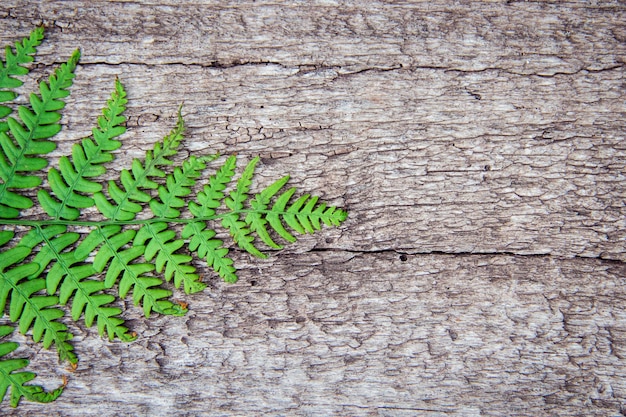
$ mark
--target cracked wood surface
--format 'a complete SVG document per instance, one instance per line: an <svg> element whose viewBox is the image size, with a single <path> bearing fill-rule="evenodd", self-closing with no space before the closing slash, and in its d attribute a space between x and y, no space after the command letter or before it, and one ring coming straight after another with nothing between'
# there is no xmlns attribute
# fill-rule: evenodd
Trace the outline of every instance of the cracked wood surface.
<svg viewBox="0 0 626 417"><path fill-rule="evenodd" d="M47 25L47 39L40 49L39 77L80 46L83 56L68 105L58 155L68 152L72 143L89 132L118 75L129 92L127 152L119 155L119 169L171 129L178 106L184 101L189 153L236 152L243 160L261 154L258 188L289 172L292 184L349 210L350 218L341 228L325 229L262 261L235 254L241 282L226 286L205 269L210 287L201 294L176 296L191 304L186 318L157 317L145 320L137 309L126 310L130 327L140 335L136 343L103 342L95 330L72 324L81 363L72 375L57 365L54 354L22 338L42 382L52 386L66 373L71 379L62 398L47 406L23 402L16 411L1 409L8 415L352 415L356 416L469 415L619 415L626 412L625 222L626 8L623 4L480 2L319 2L282 4L260 1L221 6L216 2L45 2L8 0L0 6L0 42L6 44L26 35L37 23Z"/></svg>

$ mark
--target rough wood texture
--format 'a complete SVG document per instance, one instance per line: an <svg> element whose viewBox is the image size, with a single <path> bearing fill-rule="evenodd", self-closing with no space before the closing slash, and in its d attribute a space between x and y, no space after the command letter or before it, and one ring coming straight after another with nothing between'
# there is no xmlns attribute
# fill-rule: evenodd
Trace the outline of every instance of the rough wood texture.
<svg viewBox="0 0 626 417"><path fill-rule="evenodd" d="M621 2L586 3L468 2L298 2L242 1L226 7L217 1L179 2L4 1L0 7L0 44L12 42L43 22L48 28L46 43L40 49L41 75L80 46L84 56L67 110L59 155L89 130L117 75L129 89L129 152L120 156L119 168L168 131L181 101L188 126L187 151L237 152L243 159L261 154L260 186L289 172L294 185L351 211L345 226L302 239L264 262L238 254L241 281L233 286L220 283L206 270L210 288L201 294L180 297L191 304L187 318L156 317L146 320L132 307L125 313L140 339L131 345L105 342L94 331L73 323L80 363L61 399L48 406L23 402L18 410L1 409L5 415L305 415L309 416L512 415L626 415L626 205L626 6ZM33 363L41 381L52 387L66 372L56 364L55 353L35 347Z"/></svg>

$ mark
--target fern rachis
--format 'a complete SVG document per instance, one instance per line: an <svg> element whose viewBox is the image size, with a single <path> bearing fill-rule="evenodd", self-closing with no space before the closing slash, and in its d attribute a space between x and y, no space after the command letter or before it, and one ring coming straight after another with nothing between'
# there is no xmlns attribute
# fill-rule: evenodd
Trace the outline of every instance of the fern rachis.
<svg viewBox="0 0 626 417"><path fill-rule="evenodd" d="M136 337L124 324L118 301L131 294L135 304L141 306L147 318L154 312L171 315L185 315L186 306L171 301L172 289L181 287L187 294L201 291L205 288L193 263L193 256L204 259L226 283L238 280L228 243L218 238L217 227L228 234L237 248L258 257L267 257L260 244L275 249L283 248L279 241L296 242L295 234L313 233L325 225L340 225L346 218L347 212L319 202L317 197L307 194L295 198L296 188L284 189L290 177L285 176L252 196L250 192L259 158L253 158L237 177L237 157L230 156L211 174L199 193L192 195L210 164L218 159L218 155L192 156L178 165L172 163L184 136L184 125L180 110L176 125L168 135L147 151L143 159L134 159L129 169L122 170L119 179L102 184L99 180L114 159L113 152L122 145L119 139L124 132L126 95L123 85L118 79L91 136L74 145L70 156L61 157L57 166L48 168L45 156L56 147L52 139L60 130L59 120L80 55L78 51L47 80L39 83L39 93L29 97L30 106L18 106L15 115L11 107L17 95L13 90L22 83L15 77L25 75L44 33L38 29L12 49L7 47L4 61L0 61L0 263L0 308L4 317L0 327L0 338L9 337L15 327L46 347L55 346L61 360L77 363L66 321L83 319L86 326L97 325L100 335L129 342ZM57 399L65 384L50 392L28 383L35 374L19 371L29 361L5 357L15 350L15 343L0 340L0 402L10 388L12 407L22 398L43 402ZM36 218L23 217L22 212L37 202L46 214Z"/></svg>

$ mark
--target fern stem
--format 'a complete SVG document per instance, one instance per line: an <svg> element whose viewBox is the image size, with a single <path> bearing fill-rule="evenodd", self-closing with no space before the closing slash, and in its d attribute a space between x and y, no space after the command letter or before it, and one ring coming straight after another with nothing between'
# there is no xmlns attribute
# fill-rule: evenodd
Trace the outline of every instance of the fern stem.
<svg viewBox="0 0 626 417"><path fill-rule="evenodd" d="M264 210L244 209L232 211L216 214L212 216L192 218L178 218L156 217L147 219L117 220L105 219L96 221L76 220L60 220L52 219L48 220L30 219L2 219L2 224L6 225L10 224L28 227L47 226L52 225L77 226L81 226L93 228L102 226L117 225L144 226L142 225L164 222L172 224L188 224L198 222L208 222L221 220L234 214L246 214L250 213L265 214L276 214L280 216L291 214L286 210L277 212L268 209Z"/></svg>

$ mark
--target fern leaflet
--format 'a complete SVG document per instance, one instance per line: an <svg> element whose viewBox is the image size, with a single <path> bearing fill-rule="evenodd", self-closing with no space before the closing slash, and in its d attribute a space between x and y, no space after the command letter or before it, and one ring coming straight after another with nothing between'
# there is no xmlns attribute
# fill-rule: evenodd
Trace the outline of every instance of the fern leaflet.
<svg viewBox="0 0 626 417"><path fill-rule="evenodd" d="M225 205L232 211L223 217L222 225L228 228L235 242L242 249L258 257L265 258L266 256L253 245L254 237L250 235L251 232L249 228L246 228L246 223L240 220L240 214L243 209L243 204L247 199L252 180L254 169L260 158L256 157L249 163L239 179L235 190L230 193L230 197L227 197L224 201Z"/></svg>
<svg viewBox="0 0 626 417"><path fill-rule="evenodd" d="M40 189L37 195L40 203L50 217L54 219L62 218L73 220L79 217L81 208L88 208L96 204L90 195L102 191L102 186L98 183L87 179L105 174L105 168L101 165L114 160L111 152L121 147L121 142L114 139L127 131L123 125L126 120L121 114L125 109L126 101L126 94L120 82L116 80L115 89L104 110L103 115L98 118L98 128L93 129L93 139L85 138L81 144L75 144L72 149L72 161L65 155L59 160L60 171L52 167L48 172L48 182L55 197L54 198L48 190Z"/></svg>
<svg viewBox="0 0 626 417"><path fill-rule="evenodd" d="M61 128L58 122L62 118L59 112L64 106L62 99L69 95L68 89L72 84L73 74L81 54L77 50L67 63L61 65L49 79L47 83L43 81L39 83L40 95L30 94L30 107L19 106L18 113L21 122L11 116L7 120L9 131L0 132L0 181L0 218L16 218L19 214L19 210L32 207L33 203L31 199L12 190L17 189L35 188L43 182L39 176L21 174L22 172L33 173L42 169L47 166L47 159L30 155L44 155L54 150L56 146L54 142L47 140L58 133Z"/></svg>
<svg viewBox="0 0 626 417"><path fill-rule="evenodd" d="M207 227L206 221L201 220L192 222L186 225L182 233L183 238L188 239L188 247L190 251L197 252L198 256L205 259L210 266L227 282L233 283L237 281L236 270L233 265L233 260L227 257L229 250L223 247L223 241L215 238L217 232ZM198 202L191 201L188 206L189 210L196 219L212 219L215 215L215 209L220 206L220 202L224 197L223 192L235 173L236 157L230 156L218 171L209 178L209 182L198 195Z"/></svg>
<svg viewBox="0 0 626 417"><path fill-rule="evenodd" d="M59 303L57 296L36 295L47 286L45 280L40 278L29 278L29 276L36 272L39 266L32 262L19 264L30 254L30 248L18 245L2 253L0 257L0 311L5 311L7 303L9 307L9 319L18 324L20 332L24 334L32 327L33 338L36 342L41 341L46 349L54 343L59 353L60 358L75 363L77 359L73 352L73 348L68 342L72 337L65 325L57 320L64 316L64 312L55 306Z"/></svg>
<svg viewBox="0 0 626 417"><path fill-rule="evenodd" d="M327 207L325 203L317 204L318 198L307 194L299 198L288 207L289 202L296 190L292 188L280 195L269 210L268 207L271 200L287 182L289 177L285 177L258 193L250 203L250 207L244 206L248 199L254 171L259 159L255 158L249 163L237 182L236 188L226 197L223 191L232 180L237 159L232 155L211 179L198 196L198 202L189 202L189 210L197 220L187 224L183 230L183 237L189 239L189 249L205 259L226 282L235 282L237 278L232 260L228 257L228 250L223 245L223 241L215 238L216 231L207 227L207 221L222 219L222 225L228 229L232 238L239 247L254 256L265 257L255 244L254 231L269 247L280 248L270 237L267 226L286 240L292 242L297 239L287 230L286 225L299 234L309 233L321 229L321 224L338 225L346 219L348 213L333 206ZM220 214L215 210L224 205L226 211Z"/></svg>
<svg viewBox="0 0 626 417"><path fill-rule="evenodd" d="M24 65L29 63L34 60L33 56L36 52L36 48L42 42L44 31L41 27L32 32L29 38L25 38L21 43L16 41L14 53L10 46L5 47L5 62L0 61L0 103L11 102L17 97L17 94L11 90L21 86L23 82L13 76L28 74L28 70ZM10 107L0 104L0 132L5 132L9 129L6 121L1 121L12 113L12 109Z"/></svg>
<svg viewBox="0 0 626 417"><path fill-rule="evenodd" d="M162 178L167 176L161 167L173 164L168 158L176 154L176 150L182 139L184 123L179 110L177 126L162 141L155 144L153 150L146 152L145 162L135 159L132 164L132 171L123 170L121 174L122 188L114 181L109 181L108 192L114 202L110 202L101 191L94 196L96 206L104 216L112 220L131 221L145 207L139 203L149 203L152 199L151 191L158 188L155 178ZM142 304L146 318L154 310L162 314L181 315L187 311L180 306L166 299L171 296L172 292L161 287L162 282L160 278L149 275L155 268L155 264L148 262L140 262L139 258L147 251L145 245L136 245L120 251L121 246L107 238L103 245L115 244L104 253L111 256L99 256L99 273L110 262L105 280L107 287L112 287L119 277L119 294L122 299L133 289L133 300L136 305ZM123 241L122 246L129 244L136 234L125 231L125 235L128 239ZM152 203L153 208L159 203ZM165 246L167 242L161 242Z"/></svg>
<svg viewBox="0 0 626 417"><path fill-rule="evenodd" d="M163 141L156 143L153 150L147 151L144 163L137 159L133 161L131 170L123 170L120 177L121 187L114 181L109 181L107 191L114 202L110 202L102 192L95 193L95 204L102 214L109 219L127 221L134 219L137 213L141 211L143 207L140 203L149 203L152 197L149 191L159 188L154 178L162 178L166 175L162 168L173 163L167 158L176 155L178 147L183 137L184 123L179 110L177 125Z"/></svg>
<svg viewBox="0 0 626 417"><path fill-rule="evenodd" d="M269 246L276 249L282 249L282 246L273 241L267 229L268 219L262 214L266 212L269 203L276 193L286 184L289 179L289 176L284 176L255 196L255 197L250 203L252 210L246 216L245 221L253 232L256 232L260 239ZM275 226L275 230L288 241L293 241L294 238L291 235L285 236L286 232L285 230L283 235Z"/></svg>
<svg viewBox="0 0 626 417"><path fill-rule="evenodd" d="M173 276L175 287L179 288L183 283L186 294L202 291L206 286L199 281L199 277L194 266L190 264L192 257L187 254L175 253L184 246L184 240L176 238L177 233L169 229L167 223L163 222L147 223L138 232L134 240L133 245L146 245L144 257L148 262L155 258L156 272L164 274L165 281L170 281ZM158 197L150 201L150 208L156 218L175 219L180 216L180 208L185 207L185 201L180 197L185 197L191 193L190 187L194 186L197 178L205 167L205 162L218 157L197 158L193 156L183 163L182 168L177 167L173 172L166 177L166 186L160 186L158 190Z"/></svg>

